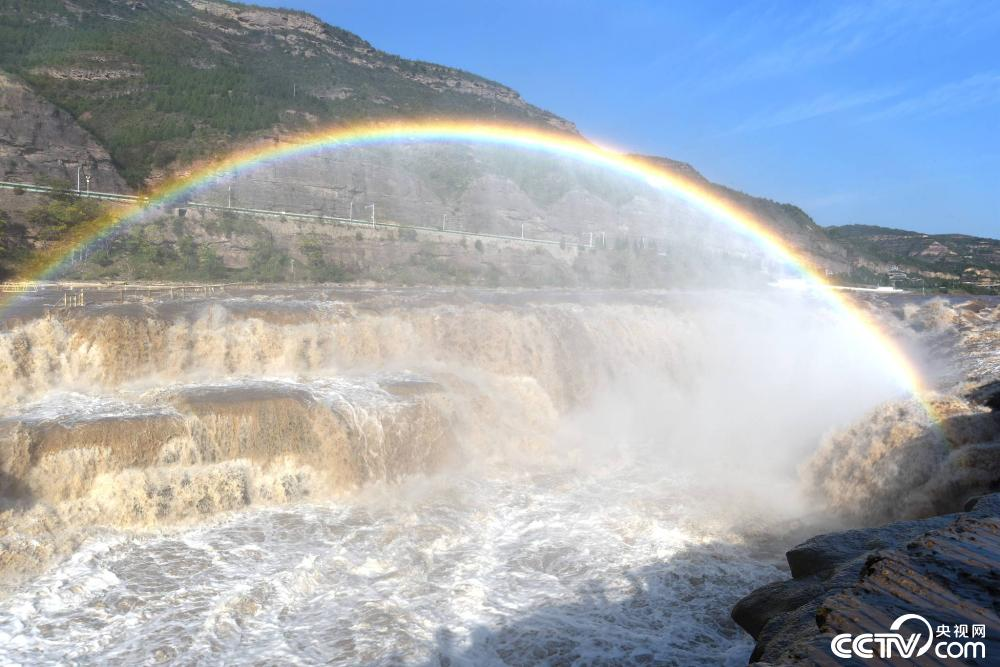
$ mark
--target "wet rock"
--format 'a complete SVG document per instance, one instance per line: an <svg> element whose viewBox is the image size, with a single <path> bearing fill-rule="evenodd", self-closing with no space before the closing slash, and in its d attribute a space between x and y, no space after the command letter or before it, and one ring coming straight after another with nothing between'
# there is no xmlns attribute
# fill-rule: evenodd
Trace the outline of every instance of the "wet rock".
<svg viewBox="0 0 1000 667"><path fill-rule="evenodd" d="M883 527L876 528L852 530L815 536L785 553L793 578L797 579L811 575L828 576L840 565L874 550L895 547L929 530L946 524L952 520L948 515L924 520L896 522Z"/></svg>
<svg viewBox="0 0 1000 667"><path fill-rule="evenodd" d="M967 394L968 401L986 406L995 411L1000 411L1000 379L983 385Z"/></svg>
<svg viewBox="0 0 1000 667"><path fill-rule="evenodd" d="M994 493L970 499L964 508L964 511L969 512L971 511L980 512L988 516L1000 516L1000 493Z"/></svg>
<svg viewBox="0 0 1000 667"><path fill-rule="evenodd" d="M969 511L915 521L904 521L877 528L848 531L817 536L787 552L793 579L760 588L738 602L732 613L733 619L758 640L750 662L764 664L837 664L828 645L835 634L886 631L894 619L906 613L918 613L933 625L986 625L986 656L1000 655L1000 532L1000 493L983 496L968 503Z"/></svg>
<svg viewBox="0 0 1000 667"><path fill-rule="evenodd" d="M749 595L740 600L732 610L732 618L756 639L770 619L786 612L798 609L824 592L825 588L820 582L811 580L793 580L787 581L779 581L768 584L754 591Z"/></svg>

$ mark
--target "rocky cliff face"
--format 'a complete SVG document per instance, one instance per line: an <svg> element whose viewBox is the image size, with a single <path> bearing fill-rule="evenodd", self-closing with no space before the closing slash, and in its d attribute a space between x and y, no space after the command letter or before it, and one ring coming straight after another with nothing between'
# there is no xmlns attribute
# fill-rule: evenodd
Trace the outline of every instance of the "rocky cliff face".
<svg viewBox="0 0 1000 667"><path fill-rule="evenodd" d="M208 15L214 19L237 23L242 36L259 39L266 36L279 36L290 53L307 58L326 56L375 72L385 72L441 93L448 91L479 98L494 106L509 107L563 131L576 132L574 124L528 103L513 89L454 68L424 62L413 63L379 51L355 35L328 25L308 14L250 6L244 6L210 0L188 0L191 7ZM356 92L346 88L327 88L320 86L314 90L321 96L339 99L352 96ZM227 26L220 22L209 26L222 33L227 32Z"/></svg>
<svg viewBox="0 0 1000 667"><path fill-rule="evenodd" d="M1000 620L996 611L1000 601L1000 581L995 564L1000 561L1000 494L990 495L971 503L969 511L917 521L896 522L883 527L822 535L813 538L786 553L793 579L767 585L745 597L733 608L732 618L758 641L750 663L792 665L870 664L860 659L836 660L829 644L835 635L887 632L892 621L905 614L920 614L933 628L980 625L985 627L985 661L958 661L962 664L991 664L987 658L1000 654ZM941 664L929 653L923 662L905 663L901 660L890 664Z"/></svg>
<svg viewBox="0 0 1000 667"><path fill-rule="evenodd" d="M192 195L193 199L223 204L230 200L237 206L323 215L369 219L371 202L376 206L376 219L410 225L468 231L587 244L602 249L639 245L648 250L668 251L690 246L697 256L708 250L756 254L753 244L735 234L699 208L629 177L580 162L527 150L466 145L403 144L391 146L335 149L264 165L223 178ZM791 232L799 225L772 203L767 220ZM822 234L803 233L795 239L818 249ZM838 259L835 253L824 253L835 265Z"/></svg>
<svg viewBox="0 0 1000 667"><path fill-rule="evenodd" d="M122 191L126 186L105 148L69 114L51 104L18 79L0 71L0 173L4 180L39 183L48 180L76 184L77 167L82 167L83 173L91 175L91 188L95 190Z"/></svg>
<svg viewBox="0 0 1000 667"><path fill-rule="evenodd" d="M481 238L428 231L301 221L271 216L255 220L248 216L229 217L187 208L184 218L175 215L156 219L107 242L64 275L70 279L101 280L116 278L129 280L222 281L256 278L268 282L375 282L388 285L472 285L486 287L567 287L648 288L716 284L723 285L744 284L752 267L727 257L684 253L679 247L658 248L610 243L592 248L573 244L532 244L513 239ZM218 260L217 273L205 273L205 253ZM268 262L267 275L260 273L261 262Z"/></svg>

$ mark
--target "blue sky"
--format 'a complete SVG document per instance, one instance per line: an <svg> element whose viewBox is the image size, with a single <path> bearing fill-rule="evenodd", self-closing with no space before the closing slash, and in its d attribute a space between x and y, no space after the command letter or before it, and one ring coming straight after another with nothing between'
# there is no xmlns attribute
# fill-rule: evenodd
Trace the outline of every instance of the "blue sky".
<svg viewBox="0 0 1000 667"><path fill-rule="evenodd" d="M262 3L306 10L360 35L382 51L462 68L512 86L530 102L574 121L586 136L623 149L688 161L713 180L754 194L799 204L821 224L874 224L933 232L957 232L1000 237L1000 2L901 0L897 2L594 2L558 0L457 1L287 0Z"/></svg>

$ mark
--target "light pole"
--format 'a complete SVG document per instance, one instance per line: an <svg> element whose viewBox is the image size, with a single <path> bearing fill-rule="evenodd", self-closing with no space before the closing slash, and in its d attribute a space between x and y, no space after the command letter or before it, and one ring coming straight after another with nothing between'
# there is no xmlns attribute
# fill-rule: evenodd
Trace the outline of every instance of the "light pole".
<svg viewBox="0 0 1000 667"><path fill-rule="evenodd" d="M77 190L78 196L81 192L81 180L82 164L78 165L77 174Z"/></svg>
<svg viewBox="0 0 1000 667"><path fill-rule="evenodd" d="M376 225L375 203L372 203L365 207L367 208L371 208L371 224L374 229Z"/></svg>
<svg viewBox="0 0 1000 667"><path fill-rule="evenodd" d="M351 200L350 203L350 209L349 218L353 223L353 200Z"/></svg>
<svg viewBox="0 0 1000 667"><path fill-rule="evenodd" d="M446 218L447 214L446 213L442 215L442 223L441 227L442 231L446 231Z"/></svg>

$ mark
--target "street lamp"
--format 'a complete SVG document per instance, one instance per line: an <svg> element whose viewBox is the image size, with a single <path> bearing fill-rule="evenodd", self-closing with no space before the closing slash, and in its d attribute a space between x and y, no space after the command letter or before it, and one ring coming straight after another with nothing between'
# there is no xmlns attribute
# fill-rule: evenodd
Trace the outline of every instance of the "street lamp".
<svg viewBox="0 0 1000 667"><path fill-rule="evenodd" d="M366 209L371 208L371 224L373 228L376 226L375 207L375 203L372 203L365 207Z"/></svg>

